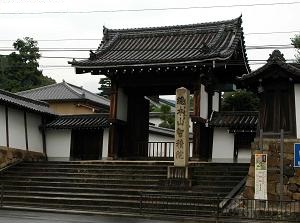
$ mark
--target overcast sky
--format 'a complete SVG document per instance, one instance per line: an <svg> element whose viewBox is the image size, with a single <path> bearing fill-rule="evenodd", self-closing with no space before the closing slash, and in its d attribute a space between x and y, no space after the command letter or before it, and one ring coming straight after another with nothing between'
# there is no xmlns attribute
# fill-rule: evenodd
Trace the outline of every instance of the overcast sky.
<svg viewBox="0 0 300 223"><path fill-rule="evenodd" d="M40 49L47 48L86 48L94 50L98 47L102 37L102 27L113 28L131 28L189 24L232 19L242 15L246 46L279 45L289 45L291 42L290 38L300 33L300 0L217 0L149 0L145 1L139 0L16 0L0 0L0 49L7 48L12 48L12 43L18 38L31 37L38 41ZM40 64L44 74L53 78L59 83L63 80L83 87L93 92L97 92L98 84L100 76L92 76L88 74L76 75L73 68L68 67L67 61L72 59L64 59L42 58ZM176 10L168 10L125 12L64 13L26 14L21 14L27 12L84 12L129 9L142 9L165 8L217 6L230 5L295 2L299 4L238 7L219 7ZM252 50L248 49L247 53L251 69L255 69L261 65L254 65L255 61L250 60L266 60L274 49L260 49ZM90 52L77 52L73 51L63 52L41 52L43 57L88 57ZM291 49L280 49L287 59L293 59L297 51ZM58 39L97 39L94 40L41 41L44 40L56 40ZM253 33L268 33L270 32L290 32L288 33L258 34ZM0 50L0 54L9 54L10 52Z"/></svg>

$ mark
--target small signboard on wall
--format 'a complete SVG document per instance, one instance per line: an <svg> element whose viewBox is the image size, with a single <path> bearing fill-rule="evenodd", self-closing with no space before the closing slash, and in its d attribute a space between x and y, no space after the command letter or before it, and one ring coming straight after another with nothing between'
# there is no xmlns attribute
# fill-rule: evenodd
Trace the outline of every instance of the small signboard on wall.
<svg viewBox="0 0 300 223"><path fill-rule="evenodd" d="M294 167L300 167L300 143L295 143L294 146Z"/></svg>
<svg viewBox="0 0 300 223"><path fill-rule="evenodd" d="M254 198L256 199L267 200L267 154L255 154L255 194Z"/></svg>

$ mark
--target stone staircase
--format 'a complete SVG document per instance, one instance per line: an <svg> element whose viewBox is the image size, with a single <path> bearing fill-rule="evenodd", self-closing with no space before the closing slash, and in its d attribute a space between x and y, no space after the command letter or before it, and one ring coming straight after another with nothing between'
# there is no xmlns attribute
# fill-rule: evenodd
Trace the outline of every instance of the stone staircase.
<svg viewBox="0 0 300 223"><path fill-rule="evenodd" d="M41 210L82 212L87 213L115 213L122 214L139 215L142 207L144 211L165 214L194 215L195 209L190 207L197 205L197 211L201 214L210 214L215 211L215 204L212 205L212 201L217 197L225 197L235 185L239 183L247 174L249 164L237 164L195 163L191 165L193 180L193 187L188 190L177 190L167 188L161 185L160 181L166 179L167 171L167 166L173 164L168 162L144 162L109 161L105 162L24 162L12 167L5 171L1 177L1 181L4 186L3 203L6 208L31 209ZM144 206L141 206L141 193L144 200ZM178 201L185 202L183 206L178 203Z"/></svg>

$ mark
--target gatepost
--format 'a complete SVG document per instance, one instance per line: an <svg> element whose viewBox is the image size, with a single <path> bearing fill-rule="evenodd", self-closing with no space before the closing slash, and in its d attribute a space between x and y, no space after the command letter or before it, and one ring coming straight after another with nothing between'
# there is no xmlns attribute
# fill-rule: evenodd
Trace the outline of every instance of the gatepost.
<svg viewBox="0 0 300 223"><path fill-rule="evenodd" d="M183 88L178 88L176 91L176 102L175 125L175 133L174 156L174 165L180 167L184 167L188 166L189 152L189 90L186 90L188 89L181 87Z"/></svg>
<svg viewBox="0 0 300 223"><path fill-rule="evenodd" d="M189 174L188 164L189 158L189 108L190 94L188 89L183 87L176 89L176 101L175 124L175 130L174 153L174 166L168 166L168 179L169 185L175 186L182 186L187 187L191 186L191 182Z"/></svg>

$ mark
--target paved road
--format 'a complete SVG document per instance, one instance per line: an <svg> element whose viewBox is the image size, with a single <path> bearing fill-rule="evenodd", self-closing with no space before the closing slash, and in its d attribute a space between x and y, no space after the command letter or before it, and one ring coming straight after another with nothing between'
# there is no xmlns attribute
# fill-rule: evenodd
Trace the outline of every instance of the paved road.
<svg viewBox="0 0 300 223"><path fill-rule="evenodd" d="M194 223L194 221L165 221L146 219L135 218L123 217L101 216L97 215L88 215L66 214L55 213L37 212L17 211L7 210L0 210L0 223L182 223L180 222L189 223Z"/></svg>
<svg viewBox="0 0 300 223"><path fill-rule="evenodd" d="M17 211L11 210L6 210L0 209L0 223L201 223L216 222L214 219L209 220L205 218L196 221L188 220L164 220L144 219L140 218L120 217L107 216L95 215L87 215L54 213L42 212ZM273 223L277 221L258 221L252 220L254 221L246 220L242 221L241 219L224 219L217 222L221 223L242 223L240 222L248 223L252 222L253 223Z"/></svg>

